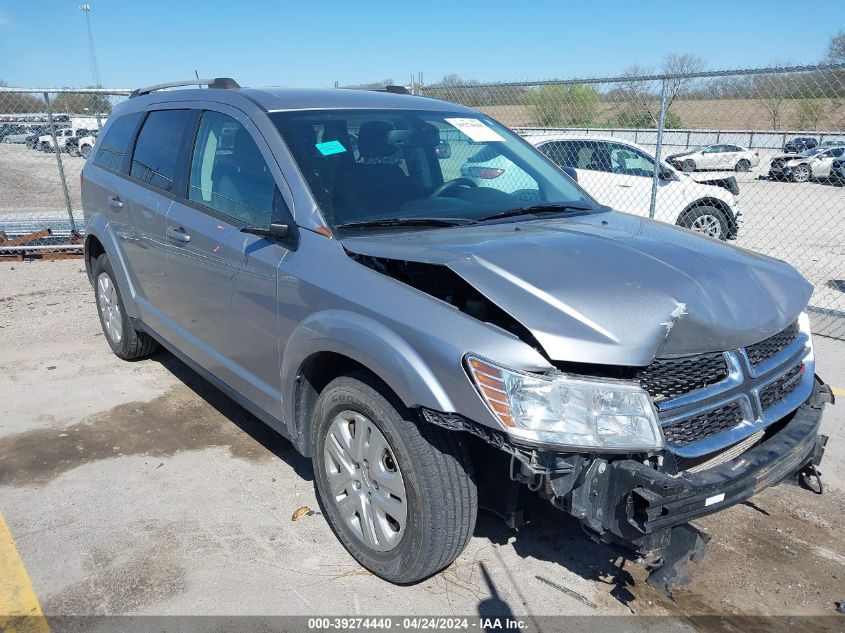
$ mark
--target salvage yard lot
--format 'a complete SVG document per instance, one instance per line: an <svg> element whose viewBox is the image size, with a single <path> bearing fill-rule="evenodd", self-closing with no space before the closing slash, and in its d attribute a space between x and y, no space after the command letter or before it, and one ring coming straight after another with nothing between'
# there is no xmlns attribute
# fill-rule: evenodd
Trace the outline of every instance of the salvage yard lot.
<svg viewBox="0 0 845 633"><path fill-rule="evenodd" d="M845 439L843 406L828 408L823 430L832 437L823 468L829 491L819 497L788 482L701 523L714 537L703 564L689 566L694 581L671 602L644 583L645 570L629 560L621 568L617 553L585 538L577 524L540 505L532 509L533 522L514 534L484 511L468 548L449 569L415 586L399 587L385 583L359 567L332 535L315 499L310 464L281 439L163 350L147 360L126 364L112 355L103 337L81 260L0 264L0 506L45 614L304 614L373 615L582 614L835 614L835 602L845 599ZM834 386L845 387L845 342L816 337L819 374Z"/></svg>

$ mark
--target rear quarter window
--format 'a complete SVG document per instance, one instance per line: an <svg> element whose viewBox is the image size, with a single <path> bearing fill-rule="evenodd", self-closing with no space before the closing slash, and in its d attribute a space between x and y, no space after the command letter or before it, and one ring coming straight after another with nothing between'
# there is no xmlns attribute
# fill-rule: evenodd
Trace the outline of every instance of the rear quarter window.
<svg viewBox="0 0 845 633"><path fill-rule="evenodd" d="M143 113L139 112L119 117L109 128L101 141L97 152L94 158L94 163L101 166L120 171L123 164L124 158Z"/></svg>
<svg viewBox="0 0 845 633"><path fill-rule="evenodd" d="M194 119L195 112L189 110L162 110L150 112L142 127L136 142L131 164L130 175L141 181L164 191L173 192L179 169L183 162L183 139Z"/></svg>

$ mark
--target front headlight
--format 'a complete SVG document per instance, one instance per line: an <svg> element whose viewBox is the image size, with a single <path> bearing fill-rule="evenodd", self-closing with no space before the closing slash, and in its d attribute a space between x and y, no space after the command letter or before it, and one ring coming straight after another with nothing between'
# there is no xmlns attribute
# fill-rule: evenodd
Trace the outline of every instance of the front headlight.
<svg viewBox="0 0 845 633"><path fill-rule="evenodd" d="M480 395L494 414L506 427L510 435L530 441L584 449L627 449L639 451L664 448L664 439L655 410L646 392L637 385L620 381L587 379L564 374L554 375L540 375L514 371L469 354L466 358L468 371Z"/></svg>

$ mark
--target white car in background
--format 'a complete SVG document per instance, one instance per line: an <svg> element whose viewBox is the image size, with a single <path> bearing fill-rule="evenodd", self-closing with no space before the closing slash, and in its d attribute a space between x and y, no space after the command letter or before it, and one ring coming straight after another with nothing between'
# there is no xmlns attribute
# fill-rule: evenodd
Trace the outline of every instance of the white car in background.
<svg viewBox="0 0 845 633"><path fill-rule="evenodd" d="M789 179L795 182L806 182L812 179L827 179L835 176L832 172L833 162L845 156L845 146L827 148L822 146L806 150L800 154L790 154L774 157L771 162L769 170L769 177L775 179Z"/></svg>
<svg viewBox="0 0 845 633"><path fill-rule="evenodd" d="M686 151L673 154L666 157L666 161L674 167L688 173L700 170L730 170L738 172L746 172L759 165L760 161L759 152L733 145L725 144L714 144L694 147Z"/></svg>
<svg viewBox="0 0 845 633"><path fill-rule="evenodd" d="M527 140L575 179L592 196L603 205L638 216L649 216L655 159L649 152L636 144L612 138L541 134L524 136ZM738 209L738 187L735 178L731 177L700 182L664 163L661 167L655 203L654 219L674 224L723 240L736 238L741 214ZM495 154L489 145L461 167L461 175L478 185L493 186L509 194L525 190L529 194L529 177L504 156Z"/></svg>
<svg viewBox="0 0 845 633"><path fill-rule="evenodd" d="M59 128L55 130L57 146L60 152L64 147L67 139L75 136L74 130L69 127L64 128ZM39 136L37 148L43 151L51 151L53 144L52 134L49 133Z"/></svg>

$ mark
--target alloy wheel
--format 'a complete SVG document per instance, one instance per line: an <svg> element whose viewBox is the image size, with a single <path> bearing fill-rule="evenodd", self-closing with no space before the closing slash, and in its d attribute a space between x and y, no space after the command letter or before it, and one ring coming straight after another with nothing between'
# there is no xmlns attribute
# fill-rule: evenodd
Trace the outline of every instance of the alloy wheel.
<svg viewBox="0 0 845 633"><path fill-rule="evenodd" d="M720 238L722 233L722 226L719 218L709 214L705 214L698 217L693 220L689 228L694 231L702 233L715 238Z"/></svg>
<svg viewBox="0 0 845 633"><path fill-rule="evenodd" d="M811 174L809 166L803 164L796 167L793 171L793 180L796 182L807 182L810 178Z"/></svg>
<svg viewBox="0 0 845 633"><path fill-rule="evenodd" d="M116 345L121 343L123 336L123 326L122 317L117 292L114 283L108 274L104 272L98 276L97 283L97 293L98 305L104 330L110 341Z"/></svg>

